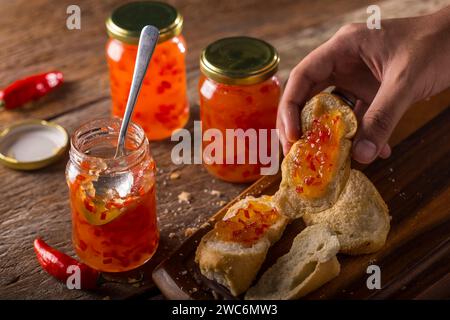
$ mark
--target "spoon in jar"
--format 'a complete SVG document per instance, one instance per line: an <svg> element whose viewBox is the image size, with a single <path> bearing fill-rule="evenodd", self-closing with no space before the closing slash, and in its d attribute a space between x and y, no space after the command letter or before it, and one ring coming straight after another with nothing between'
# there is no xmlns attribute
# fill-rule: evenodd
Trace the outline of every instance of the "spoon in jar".
<svg viewBox="0 0 450 320"><path fill-rule="evenodd" d="M117 147L115 155L115 158L125 155L125 142L128 128L137 99L150 61L159 38L159 31L155 26L147 25L142 30L140 36L137 55L135 65L131 86L126 107L119 134Z"/></svg>
<svg viewBox="0 0 450 320"><path fill-rule="evenodd" d="M132 115L143 81L145 75L159 37L159 31L155 26L147 25L141 31L132 82L124 115L121 125L119 133L118 141L115 153L114 158L120 157L126 154L125 145L126 138L129 125ZM95 191L95 194L101 197L111 195L111 191L123 198L130 193L133 185L134 178L132 172L123 172L114 174L101 174L92 182L92 186Z"/></svg>

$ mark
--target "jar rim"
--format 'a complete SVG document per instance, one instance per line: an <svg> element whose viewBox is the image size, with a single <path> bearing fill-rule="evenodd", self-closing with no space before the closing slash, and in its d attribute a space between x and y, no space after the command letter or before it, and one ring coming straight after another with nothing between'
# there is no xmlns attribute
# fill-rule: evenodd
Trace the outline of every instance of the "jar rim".
<svg viewBox="0 0 450 320"><path fill-rule="evenodd" d="M280 59L279 53L273 46L261 39L244 36L237 36L220 39L208 45L202 52L200 58L200 69L203 74L209 78L217 82L232 85L250 85L260 83L272 77L278 70Z"/></svg>
<svg viewBox="0 0 450 320"><path fill-rule="evenodd" d="M122 119L118 117L106 117L88 121L83 124L74 131L70 139L70 159L79 165L83 162L95 164L100 162L106 165L108 172L116 172L125 170L133 166L141 160L149 150L149 142L142 127L131 121L127 133L127 142L134 134L138 139L138 141L132 150L127 150L124 155L116 157L103 157L89 154L81 147L85 144L80 140L84 138L89 138L89 134L93 135L97 134L105 136L109 134L113 137L118 136ZM113 140L117 143L117 138ZM114 148L117 147L115 143Z"/></svg>
<svg viewBox="0 0 450 320"><path fill-rule="evenodd" d="M177 9L169 4L157 1L139 1L135 2L127 3L116 8L106 20L106 26L108 35L113 38L129 44L138 44L141 30L146 25L155 25L159 30L160 35L157 43L161 43L172 38L177 36L181 33L183 26L183 17ZM146 13L154 13L153 18L149 15L145 16ZM141 15L141 20L135 17L139 14Z"/></svg>

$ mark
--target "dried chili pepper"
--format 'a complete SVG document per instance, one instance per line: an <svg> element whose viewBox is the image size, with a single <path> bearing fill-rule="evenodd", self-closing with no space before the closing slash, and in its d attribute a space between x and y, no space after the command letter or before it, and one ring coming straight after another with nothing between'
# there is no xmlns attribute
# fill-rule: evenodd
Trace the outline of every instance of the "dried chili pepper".
<svg viewBox="0 0 450 320"><path fill-rule="evenodd" d="M94 289L100 284L102 279L100 272L51 247L38 237L34 242L34 248L39 262L45 271L62 282L66 283L67 279L71 274L67 272L68 267L72 265L78 266L80 270L80 283L81 289Z"/></svg>
<svg viewBox="0 0 450 320"><path fill-rule="evenodd" d="M14 109L22 106L27 103L38 99L44 96L58 87L63 83L63 74L58 71L52 71L44 73L30 76L26 78L18 80L14 82L2 90L0 90L0 109Z"/></svg>

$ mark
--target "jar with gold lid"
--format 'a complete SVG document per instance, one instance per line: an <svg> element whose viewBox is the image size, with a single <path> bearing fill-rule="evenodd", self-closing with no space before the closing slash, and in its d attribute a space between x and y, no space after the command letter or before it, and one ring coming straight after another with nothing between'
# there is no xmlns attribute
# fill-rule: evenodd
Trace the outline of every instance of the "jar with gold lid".
<svg viewBox="0 0 450 320"><path fill-rule="evenodd" d="M145 25L153 25L160 30L160 37L143 83L132 120L142 126L149 140L158 140L168 138L174 130L181 128L185 125L189 117L189 106L187 97L185 60L186 52L186 42L181 34L183 23L183 19L180 13L173 7L166 3L150 1L139 1L125 4L114 10L106 22L107 31L110 38L106 47L106 54L109 68L111 93L113 102L112 111L114 116L123 117L131 84L140 32Z"/></svg>
<svg viewBox="0 0 450 320"><path fill-rule="evenodd" d="M200 59L201 74L198 87L200 100L200 109L203 133L210 129L220 130L223 137L222 159L217 160L217 155L212 155L214 159L210 159L207 153L203 152L203 159L205 167L212 175L229 182L249 182L260 178L262 164L259 158L252 161L250 154L259 154L257 150L251 150L263 146L261 139L267 139L265 146L269 149L265 151L268 156L273 152L278 152L270 149L272 139L277 139L273 132L276 126L277 109L281 93L280 83L276 74L280 59L276 49L266 42L259 39L248 37L232 37L218 40L205 48L202 53ZM237 139L240 128L245 135L252 130L256 135L256 146L250 133L240 146ZM235 142L228 140L227 133L230 129L234 130ZM203 146L204 150L210 142L204 139ZM261 130L266 130L267 136L260 135ZM245 161L238 161L241 155L245 155ZM228 156L233 153L232 159Z"/></svg>

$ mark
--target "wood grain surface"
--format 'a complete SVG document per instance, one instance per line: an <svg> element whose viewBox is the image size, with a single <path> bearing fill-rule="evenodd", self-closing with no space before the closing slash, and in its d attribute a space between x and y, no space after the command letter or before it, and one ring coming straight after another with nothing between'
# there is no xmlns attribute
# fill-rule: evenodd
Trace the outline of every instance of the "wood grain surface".
<svg viewBox="0 0 450 320"><path fill-rule="evenodd" d="M135 297L159 297L159 292L150 279L154 266L167 257L186 239L192 228L200 226L215 212L242 191L248 185L231 184L212 179L200 165L176 166L170 161L170 153L173 143L168 141L150 144L158 167L157 189L159 224L161 232L161 244L155 257L139 271L92 292L68 290L43 272L34 257L32 242L36 236L42 236L50 244L72 255L70 215L64 172L67 157L47 168L33 172L18 172L0 166L0 298L53 299L121 299ZM108 75L103 48L107 39L104 22L111 10L123 1L113 0L92 1L84 0L76 1L81 9L81 30L69 30L65 27L67 6L73 1L27 0L10 1L0 1L2 16L0 23L0 87L29 74L55 69L63 70L67 82L62 88L31 108L8 112L0 112L0 130L15 121L31 118L51 120L61 124L71 132L82 123L91 119L110 115L110 101ZM198 73L198 57L201 49L211 41L220 37L239 34L261 37L277 47L282 59L279 74L283 81L287 79L290 69L314 48L324 42L345 23L366 20L366 8L369 3L378 3L382 8L383 18L415 15L429 13L450 4L449 0L420 1L404 0L367 1L363 0L310 1L304 0L231 0L225 1L179 0L170 2L179 8L185 18L184 34L188 43L187 67L191 117L188 128L192 130L192 121L199 118L196 88ZM402 140L450 104L450 90L424 103L420 103L412 108L397 129L393 137L394 143ZM193 197L190 204L178 204L177 195L183 191L190 191ZM169 180L169 174L178 170L182 176L176 180ZM144 273L143 281L134 284L131 278L138 277ZM211 190L220 190L221 196L211 194Z"/></svg>

